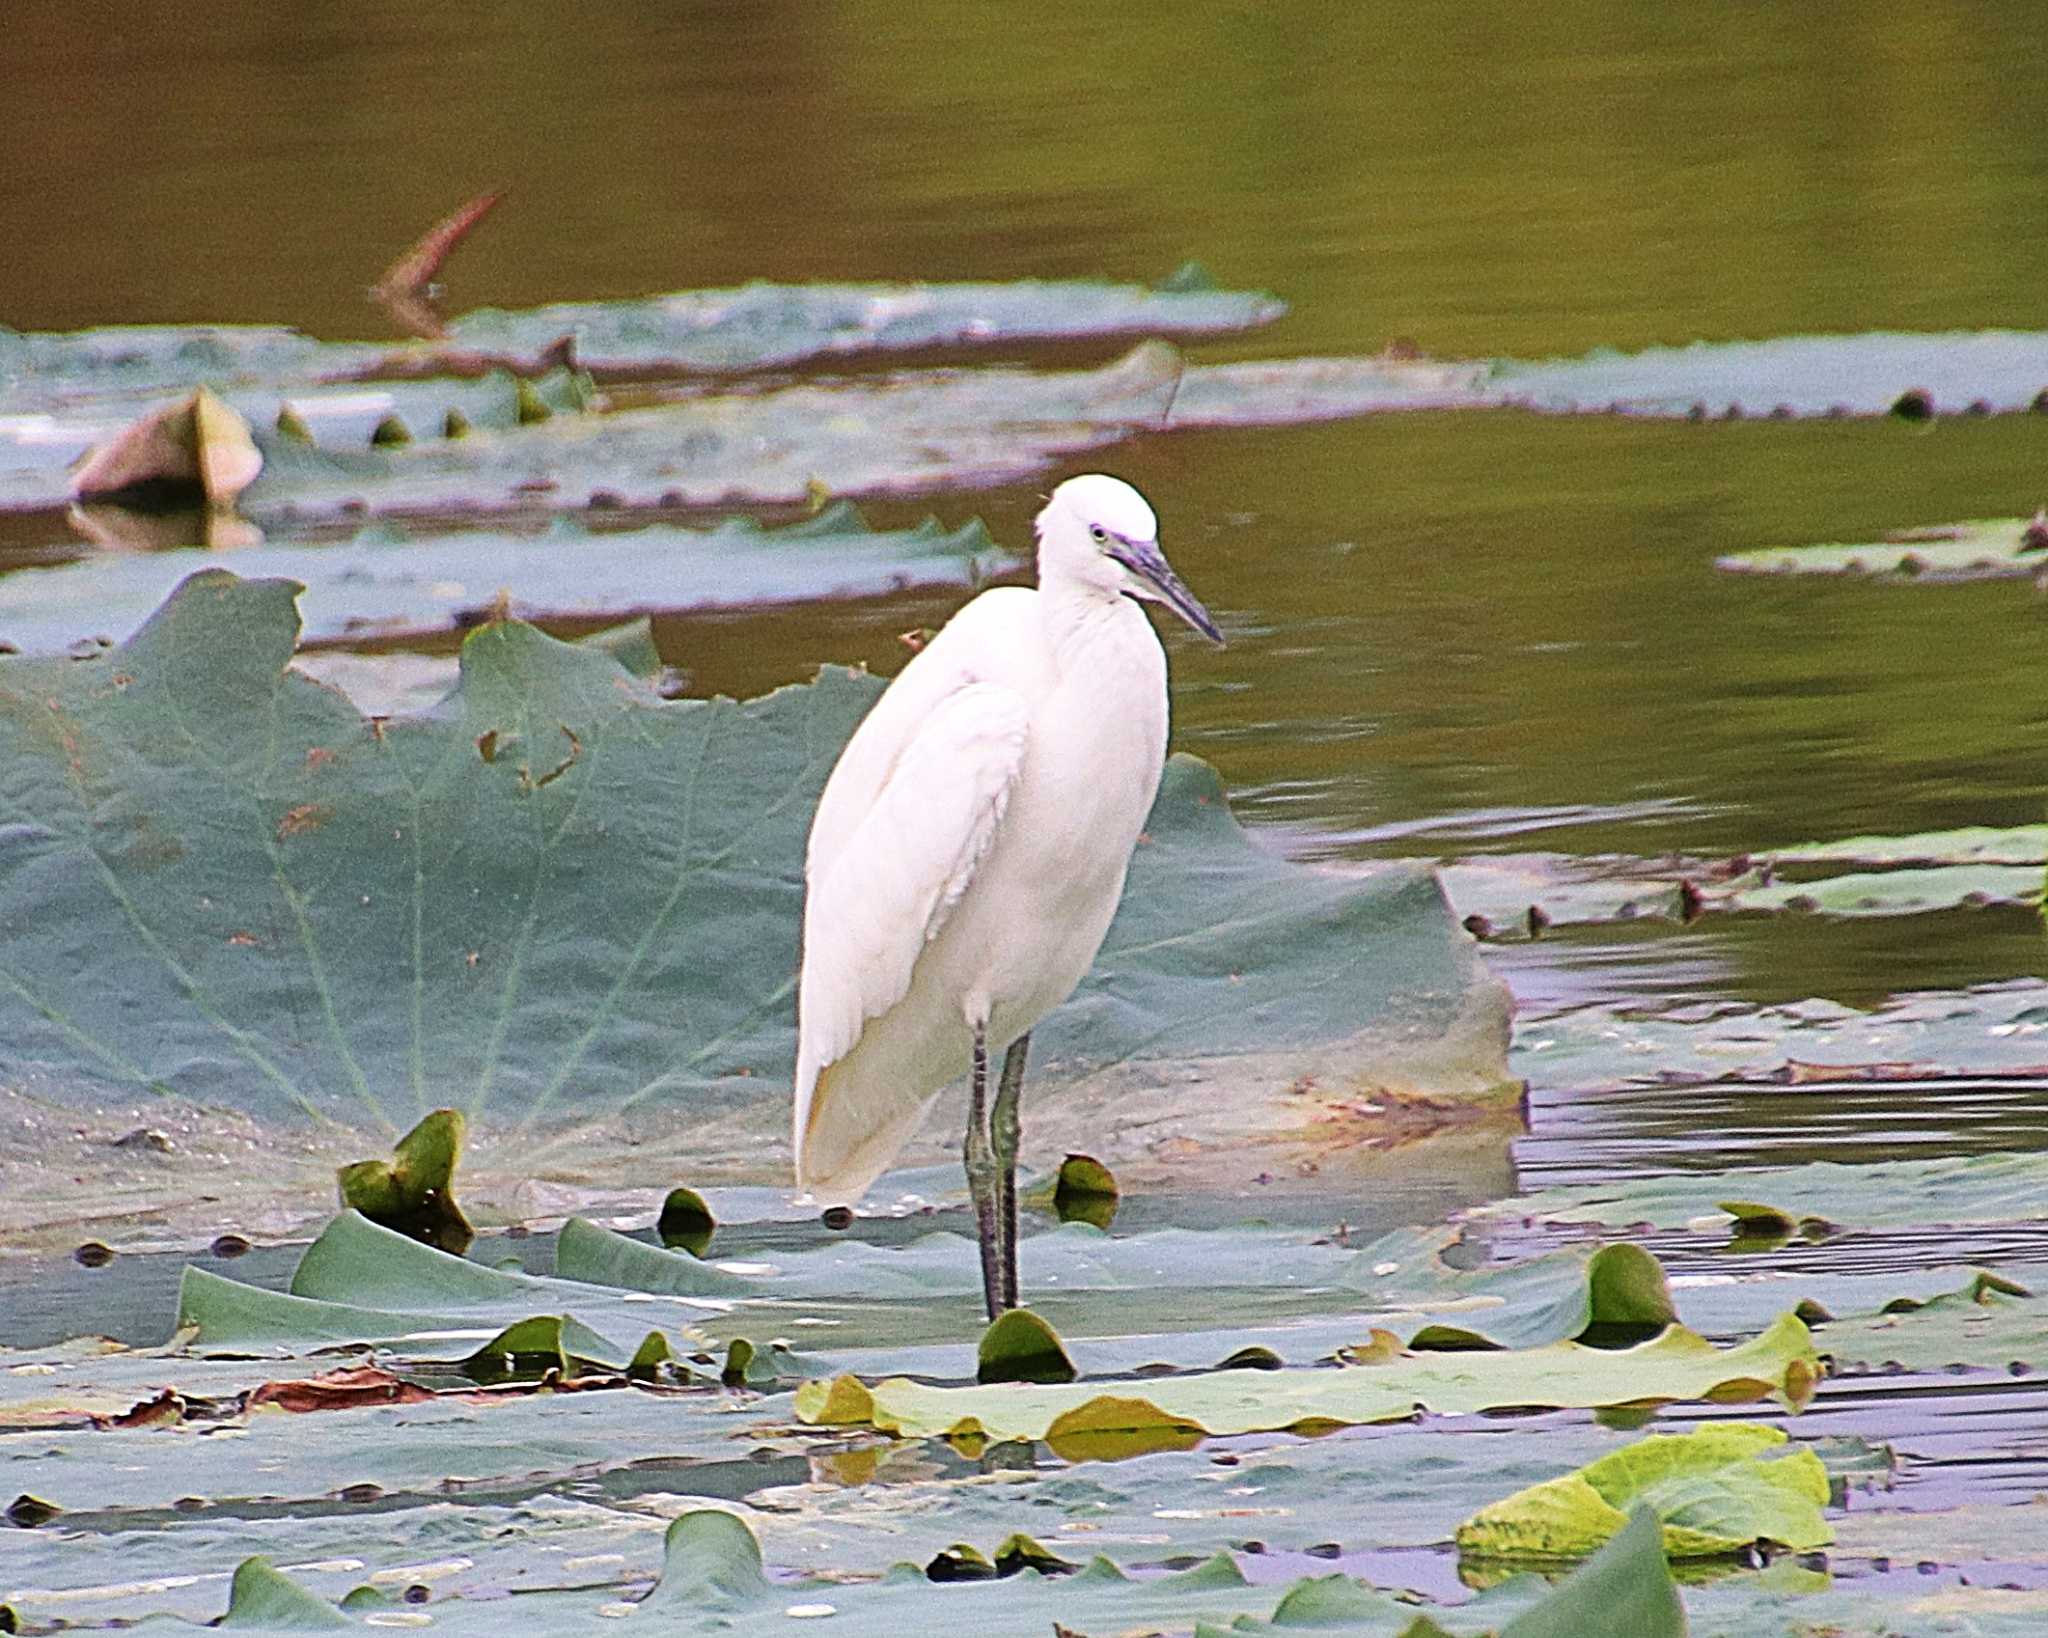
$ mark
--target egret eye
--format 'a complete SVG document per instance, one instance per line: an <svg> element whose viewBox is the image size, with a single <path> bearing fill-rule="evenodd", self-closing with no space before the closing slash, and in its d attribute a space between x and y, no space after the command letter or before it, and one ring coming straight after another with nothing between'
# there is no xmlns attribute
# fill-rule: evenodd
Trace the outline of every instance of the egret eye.
<svg viewBox="0 0 2048 1638"><path fill-rule="evenodd" d="M1098 544L1106 543L1108 536L1106 529L1101 524L1092 524L1089 530L1091 538Z"/></svg>

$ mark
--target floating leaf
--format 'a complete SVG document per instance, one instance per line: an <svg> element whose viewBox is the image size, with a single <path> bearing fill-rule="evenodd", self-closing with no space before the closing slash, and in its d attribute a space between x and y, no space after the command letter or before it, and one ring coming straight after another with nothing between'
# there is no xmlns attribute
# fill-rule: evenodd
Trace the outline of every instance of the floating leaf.
<svg viewBox="0 0 2048 1638"><path fill-rule="evenodd" d="M1931 1371L1964 1364L1998 1367L2048 1365L2048 1303L2015 1281L1981 1271L1961 1289L1944 1292L1926 1300L1895 1300L1876 1313L1831 1318L1823 1329L1821 1345L1839 1369L1871 1370L1892 1367Z"/></svg>
<svg viewBox="0 0 2048 1638"><path fill-rule="evenodd" d="M1967 1074L2038 1076L2048 1062L2048 985L2037 979L2020 979L1968 989L1900 993L1873 1007L1854 1007L1819 998L1767 1006L1699 1005L1638 1000L1578 1007L1539 1018L1525 1015L1518 1027L1516 1065L1551 1090L1606 1089L1631 1083L1684 1084L1708 1081L1780 1085L1885 1080L1901 1082Z"/></svg>
<svg viewBox="0 0 2048 1638"><path fill-rule="evenodd" d="M1664 1552L1675 1558L1720 1556L1762 1545L1804 1551L1826 1545L1833 1536L1821 1513L1829 1497L1828 1478L1819 1458L1807 1449L1788 1449L1784 1431L1757 1423L1730 1422L1675 1435L1653 1435L1600 1458L1570 1475L1533 1485L1472 1515L1457 1531L1460 1553L1524 1559L1576 1558L1595 1552L1624 1528L1633 1506L1648 1506L1661 1522Z"/></svg>
<svg viewBox="0 0 2048 1638"><path fill-rule="evenodd" d="M1105 1396L1098 1385L931 1387L898 1377L868 1386L851 1377L806 1384L797 1397L798 1416L818 1425L865 1425L908 1436L942 1436L971 1430L990 1438L1055 1438L1079 1416L1096 1432L1193 1427L1213 1435L1399 1419L1419 1409L1466 1413L1509 1405L1596 1406L1716 1397L1731 1400L1775 1395L1792 1404L1803 1404L1818 1377L1817 1357L1805 1325L1787 1313L1759 1336L1731 1350L1719 1350L1680 1325L1635 1348L1605 1351L1567 1342L1529 1350L1410 1356L1381 1365L1333 1371L1213 1372L1162 1378L1133 1393Z"/></svg>
<svg viewBox="0 0 2048 1638"><path fill-rule="evenodd" d="M382 412L415 432L406 448L343 446L330 437L317 395L301 393L292 402L316 429L317 447L279 438L263 446L266 468L239 501L245 516L265 525L336 521L360 514L400 515L750 503L809 504L819 489L844 497L991 483L1033 475L1067 454L1104 447L1143 430L1283 424L1466 401L1484 368L1381 359L1307 359L1192 366L1168 343L1154 339L1104 367L1062 370L986 369L909 372L716 395L694 390L676 400L426 442L395 409ZM64 497L55 433L0 470L0 509L41 509ZM353 426L365 403L404 402L431 409L422 425L440 425L449 397L435 382L433 392L390 384L338 398L339 423ZM244 399L269 418L268 399Z"/></svg>
<svg viewBox="0 0 2048 1638"><path fill-rule="evenodd" d="M1567 1340L1614 1346L1647 1339L1676 1317L1663 1271L1652 1255L1633 1245L1567 1248L1520 1261L1461 1271L1442 1262L1453 1231L1399 1231L1343 1247L1293 1231L1236 1225L1213 1230L1169 1229L1113 1238L1077 1223L1021 1240L1020 1277L1039 1314L1055 1321L1078 1365L1098 1376L1156 1365L1208 1368L1235 1351L1304 1365L1360 1340L1356 1309L1368 1306L1395 1349L1514 1348ZM841 1242L774 1254L737 1274L572 1217L560 1231L554 1267L563 1278L677 1297L729 1300L735 1311L697 1322L713 1336L747 1335L776 1322L752 1311L750 1298L781 1306L796 1303L824 1327L815 1340L833 1370L966 1377L973 1369L972 1343L980 1334L980 1272L976 1242L966 1235L930 1234L897 1248ZM1207 1301L1191 1305L1185 1295L1190 1268L1200 1268ZM1218 1314L1230 1315L1228 1333L1216 1332Z"/></svg>
<svg viewBox="0 0 2048 1638"><path fill-rule="evenodd" d="M1001 556L978 520L949 531L931 520L909 529L872 531L853 506L841 504L815 519L771 530L737 518L705 530L658 523L624 531L598 531L565 520L544 533L466 532L412 539L381 526L363 530L354 540L317 545L261 545L211 555L187 551L97 557L0 579L0 636L22 651L59 653L81 635L126 633L143 623L171 591L195 571L226 567L246 577L278 576L304 585L305 642L430 637L467 629L502 590L507 612L524 619L580 620L643 612L676 612L877 593L908 585L966 585L1000 565Z"/></svg>
<svg viewBox="0 0 2048 1638"><path fill-rule="evenodd" d="M1768 855L1777 864L1848 863L1870 866L1931 866L1976 864L2039 865L2048 862L2048 824L2005 827L1974 826L1910 835L1857 836L1833 841L1779 846Z"/></svg>
<svg viewBox="0 0 2048 1638"><path fill-rule="evenodd" d="M1473 1219L1526 1220L1620 1226L1635 1224L1678 1229L1712 1217L1724 1228L1729 1205L1742 1208L1732 1215L1754 1219L1765 1215L1794 1226L1811 1218L1846 1227L1922 1227L2022 1221L2038 1215L2038 1203L2048 1191L2048 1153L2001 1153L1851 1165L1834 1162L1745 1170L1739 1178L1747 1200L1727 1201L1731 1176L1715 1173L1608 1180L1593 1186L1560 1187L1474 1209Z"/></svg>
<svg viewBox="0 0 2048 1638"><path fill-rule="evenodd" d="M1735 859L1656 861L1620 857L1586 858L1547 854L1503 855L1449 862L1441 868L1447 894L1470 930L1489 939L1532 937L1553 926L1614 924L1652 919L1686 924L1707 913L1808 913L1836 916L1906 915L1966 906L2037 903L2041 897L2040 861L2048 856L2041 826L1998 832L1981 828L1920 838L1852 838L1839 843L1813 843ZM1824 873L1825 867L1866 862L1885 868ZM1777 874L1786 864L1798 867L1797 876Z"/></svg>
<svg viewBox="0 0 2048 1638"><path fill-rule="evenodd" d="M567 337L580 364L647 377L687 371L738 371L784 366L819 356L905 348L1118 334L1198 334L1254 327L1280 317L1285 305L1268 294L1181 287L1179 272L1157 287L1086 280L842 285L750 285L604 302L560 304L527 310L482 309L452 321L449 346L394 349L383 343L325 343L284 327L218 325L109 327L61 333L0 331L0 376L9 387L0 411L17 412L115 397L174 393L206 384L318 384L386 375L476 374L495 365L530 369L556 360Z"/></svg>
<svg viewBox="0 0 2048 1638"><path fill-rule="evenodd" d="M1611 410L1625 414L1678 418L1719 418L1731 413L1762 417L1782 411L1797 416L1890 414L1907 393L1919 394L1927 414L1954 414L1978 403L1999 412L2028 409L2048 378L2048 332L1990 331L1898 332L1791 336L1752 341L1707 341L1628 352L1600 349L1577 358L1497 362L1488 385L1506 402L1552 411Z"/></svg>
<svg viewBox="0 0 2048 1638"><path fill-rule="evenodd" d="M1973 521L1897 531L1876 542L1762 548L1724 555L1715 560L1715 567L1733 573L1847 575L1926 583L2033 575L2048 567L2048 525L2039 518Z"/></svg>

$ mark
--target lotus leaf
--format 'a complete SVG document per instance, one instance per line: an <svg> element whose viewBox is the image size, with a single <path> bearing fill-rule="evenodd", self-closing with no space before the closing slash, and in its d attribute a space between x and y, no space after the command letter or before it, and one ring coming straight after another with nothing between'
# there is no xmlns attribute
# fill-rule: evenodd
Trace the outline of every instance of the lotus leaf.
<svg viewBox="0 0 2048 1638"><path fill-rule="evenodd" d="M824 1426L866 1426L907 1436L978 1434L991 1438L1045 1438L1057 1449L1063 1434L1193 1428L1213 1435L1401 1419L1421 1409L1445 1413L1524 1405L1590 1406L1702 1398L1777 1398L1802 1405L1819 1375L1812 1339L1803 1323L1787 1313L1757 1338L1723 1351L1679 1325L1632 1349L1602 1350L1567 1341L1537 1349L1405 1356L1389 1363L1334 1371L1214 1372L1169 1377L1124 1390L1086 1381L1062 1386L929 1387L900 1377L868 1385L851 1376L806 1384L796 1399L800 1418Z"/></svg>
<svg viewBox="0 0 2048 1638"><path fill-rule="evenodd" d="M1457 1538L1461 1553L1511 1558L1575 1558L1595 1551L1625 1528L1630 1507L1640 1504L1652 1510L1662 1525L1664 1552L1675 1558L1717 1556L1743 1551L1760 1542L1797 1551L1818 1548L1833 1538L1821 1514L1830 1490L1822 1461L1809 1449L1788 1449L1785 1432L1762 1424L1730 1422L1675 1435L1654 1435L1609 1453L1571 1474L1538 1484L1482 1509L1460 1526Z"/></svg>
<svg viewBox="0 0 2048 1638"><path fill-rule="evenodd" d="M270 1128L315 1118L345 1137L344 1161L436 1106L460 1107L471 1125L467 1194L473 1212L506 1171L580 1152L616 1183L622 1154L665 1180L679 1147L693 1166L745 1163L773 1173L786 1102L801 843L814 791L878 684L842 670L755 701L663 701L607 654L498 622L470 636L458 692L434 715L369 724L344 700L286 669L297 638L292 586L210 572L191 578L131 640L91 661L1 658L0 1015L31 1126L67 1101L199 1099ZM1243 838L1210 769L1175 758L1133 866L1130 893L1089 984L1043 1028L1039 1142L1111 1105L1110 1139L1172 1106L1228 1119L1231 1164L1250 1162L1236 1131L1263 1128L1285 1142L1321 1108L1284 1090L1311 1069L1341 1098L1356 1076L1382 1087L1471 1096L1502 1092L1504 1000L1424 873L1352 882L1270 858ZM246 1185L293 1176L315 1157L295 1141L241 1160ZM169 1201L186 1155L151 1170ZM49 1215L51 1195L0 1212Z"/></svg>
<svg viewBox="0 0 2048 1638"><path fill-rule="evenodd" d="M822 355L954 344L1121 334L1196 334L1254 327L1279 317L1285 305L1266 293L1219 290L1191 265L1157 287L1086 280L831 286L770 284L522 310L483 309L452 321L449 344L395 348L383 343L323 343L292 329L261 326L114 326L68 333L0 332L0 413L43 409L108 396L174 392L202 385L321 383L379 375L472 374L492 363L530 367L551 357L567 338L579 364L650 376L694 370L739 371L791 364Z"/></svg>

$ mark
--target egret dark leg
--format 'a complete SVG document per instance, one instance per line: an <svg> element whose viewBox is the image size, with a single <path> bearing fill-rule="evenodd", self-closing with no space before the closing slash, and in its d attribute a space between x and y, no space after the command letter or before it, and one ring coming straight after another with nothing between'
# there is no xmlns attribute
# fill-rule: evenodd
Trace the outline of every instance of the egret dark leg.
<svg viewBox="0 0 2048 1638"><path fill-rule="evenodd" d="M992 1149L987 1102L988 1058L984 1028L978 1025L974 1030L969 1114L963 1156L970 1192L976 1212L986 1310L991 1321L1001 1312L1001 1284L999 1194L996 1159Z"/></svg>
<svg viewBox="0 0 2048 1638"><path fill-rule="evenodd" d="M1029 1043L1028 1031L1012 1042L1005 1055L998 1091L990 1112L991 1138L998 1178L998 1222L1001 1239L1001 1301L1005 1310L1019 1305L1018 1266L1018 1222L1016 1168L1020 1134L1020 1097Z"/></svg>

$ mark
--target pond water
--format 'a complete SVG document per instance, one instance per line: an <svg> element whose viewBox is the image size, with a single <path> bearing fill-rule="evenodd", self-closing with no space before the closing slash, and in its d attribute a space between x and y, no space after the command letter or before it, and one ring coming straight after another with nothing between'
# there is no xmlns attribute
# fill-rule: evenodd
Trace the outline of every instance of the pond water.
<svg viewBox="0 0 2048 1638"><path fill-rule="evenodd" d="M1195 256L1226 286L1272 288L1293 310L1271 329L1199 346L1201 358L1372 352L1399 340L1441 357L1537 356L1804 333L2040 326L2048 132L2029 94L2048 67L2048 32L2021 2L1900 8L1519 6L1104 8L1046 0L1017 28L970 4L671 5L564 12L534 0L184 9L171 21L108 0L14 0L1 53L0 200L14 229L0 280L0 323L23 329L202 320L292 323L329 338L390 334L366 287L430 222L487 185L512 194L446 269L452 310L779 279L1157 277ZM1717 857L1800 841L2041 820L2045 601L2025 580L1936 587L1717 575L1718 554L2028 511L2048 500L2048 417L1718 423L1464 412L1398 414L1309 427L1144 436L1032 484L867 507L876 522L978 514L1015 547L1050 480L1100 462L1135 481L1158 505L1176 565L1231 635L1223 652L1171 631L1177 742L1217 764L1241 814L1276 849L1332 861L1523 852ZM1560 933L1494 953L1525 1011L1631 999L1848 1002L2048 973L2038 916L2008 907L1861 921L1737 918ZM1536 1094L1516 1162L1523 1187L1664 1170L2044 1146L2039 1084L1661 1088L1596 1100ZM920 595L660 623L662 648L700 691L754 692L840 660L894 670L904 629L941 622L957 597ZM1976 1461L2039 1411L2034 1383L1917 1384L1930 1473ZM126 1335L159 1334L174 1267L126 1258L112 1276L46 1266L30 1319L49 1333L112 1286ZM1899 1384L1832 1384L1820 1407L1850 1431L1897 1436ZM1799 1254L1841 1268L1910 1259L1910 1247L1869 1239ZM2048 1243L2026 1237L1947 1251L2048 1267ZM2041 1452L2028 1445L1991 1490L2038 1490ZM291 1257L269 1251L234 1272L276 1284ZM6 531L14 547L65 534L55 516ZM1087 363L1112 347L1031 355Z"/></svg>

